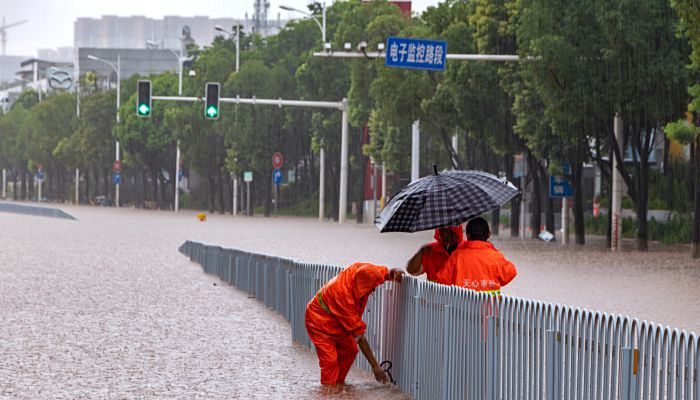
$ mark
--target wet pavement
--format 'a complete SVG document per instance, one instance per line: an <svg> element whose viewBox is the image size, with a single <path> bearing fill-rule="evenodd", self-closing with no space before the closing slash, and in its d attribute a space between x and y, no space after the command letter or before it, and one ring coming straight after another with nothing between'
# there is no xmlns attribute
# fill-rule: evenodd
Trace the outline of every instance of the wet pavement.
<svg viewBox="0 0 700 400"><path fill-rule="evenodd" d="M432 234L380 234L369 225L320 223L316 220L284 217L266 219L210 215L206 222L199 222L194 211L173 212L62 206L76 221L0 213L0 398L54 399L103 398L200 398L401 399L407 396L374 382L369 374L354 369L348 379L350 385L341 394L325 393L319 384L317 360L313 353L292 343L289 325L283 318L247 296L205 274L176 250L186 240L342 265L359 260L396 266L403 265L418 247L431 239ZM689 259L687 247L652 246L650 253L635 253L633 242L625 243L626 250L615 255L605 250L599 238L584 249L559 244L496 238L494 242L519 268L519 277L504 290L509 294L633 316L700 332L700 262Z"/></svg>

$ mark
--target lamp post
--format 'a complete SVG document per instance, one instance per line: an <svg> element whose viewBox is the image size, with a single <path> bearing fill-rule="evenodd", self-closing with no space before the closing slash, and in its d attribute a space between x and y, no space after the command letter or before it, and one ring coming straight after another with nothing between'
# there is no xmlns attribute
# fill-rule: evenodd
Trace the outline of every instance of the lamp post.
<svg viewBox="0 0 700 400"><path fill-rule="evenodd" d="M279 8L283 10L293 12L297 12L310 18L314 20L319 27L322 33L322 44L326 44L326 7L325 2L322 5L322 21L319 22L318 18L312 14L308 12L295 8L285 5L280 5Z"/></svg>
<svg viewBox="0 0 700 400"><path fill-rule="evenodd" d="M317 17L310 13L302 10L285 5L279 5L280 9L291 12L296 12L312 19L318 26L321 31L322 37L322 45L325 49L326 41L326 5L324 1L322 4L322 19L320 22ZM319 156L319 169L320 167L319 176L319 220L322 221L324 217L324 204L325 200L324 196L325 176L325 152L322 144L321 146ZM341 209L341 214L344 215L344 210Z"/></svg>
<svg viewBox="0 0 700 400"><path fill-rule="evenodd" d="M118 125L120 122L119 112L120 102L120 56L118 53L117 58L117 62L116 66L111 62L97 57L93 55L88 55L87 58L91 60L96 61L102 62L109 65L115 72L117 76L117 88L116 111L116 121ZM115 206L119 208L119 189L120 185L119 183L115 183ZM120 161L120 150L119 141L116 141L115 146L115 160Z"/></svg>
<svg viewBox="0 0 700 400"><path fill-rule="evenodd" d="M236 56L235 71L238 72L240 64L240 25L237 24L236 27L235 40L236 52ZM224 28L219 25L215 25L215 30L225 33L233 37L234 33Z"/></svg>
<svg viewBox="0 0 700 400"><path fill-rule="evenodd" d="M236 54L235 71L239 73L240 61L240 25L236 24L235 42L236 50ZM233 204L232 211L232 215L237 215L238 177L234 172L233 177L233 185L232 200ZM219 25L215 25L215 30L229 35L233 37L234 33L226 29Z"/></svg>
<svg viewBox="0 0 700 400"><path fill-rule="evenodd" d="M178 60L178 96L182 96L183 76L183 68L184 62L192 60L192 57L188 57L184 56L184 46L185 36L180 36L181 45L179 54L172 49L168 48L175 56ZM174 211L179 212L179 185L180 163L180 143L178 139L176 147L176 165L174 181L175 192L174 195ZM145 44L157 47L161 47L158 43L149 40Z"/></svg>

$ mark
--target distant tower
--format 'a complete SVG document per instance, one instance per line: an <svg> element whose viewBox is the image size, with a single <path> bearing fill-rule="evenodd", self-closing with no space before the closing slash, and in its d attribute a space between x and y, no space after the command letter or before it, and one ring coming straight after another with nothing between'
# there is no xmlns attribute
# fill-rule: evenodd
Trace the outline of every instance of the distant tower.
<svg viewBox="0 0 700 400"><path fill-rule="evenodd" d="M268 24L268 13L270 6L270 2L267 0L254 0L254 10L255 8L254 17L254 21L255 31L261 33L264 31Z"/></svg>

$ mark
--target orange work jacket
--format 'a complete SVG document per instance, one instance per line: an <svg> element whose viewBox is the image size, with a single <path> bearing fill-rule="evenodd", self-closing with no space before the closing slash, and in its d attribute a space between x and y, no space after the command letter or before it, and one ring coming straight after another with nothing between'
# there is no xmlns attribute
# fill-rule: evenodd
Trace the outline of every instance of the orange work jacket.
<svg viewBox="0 0 700 400"><path fill-rule="evenodd" d="M429 244L430 247L428 251L424 251L421 257L421 263L427 278L430 281L443 284L450 285L452 281L445 281L441 279L438 273L443 267L451 254L446 251L437 228L434 235L435 241ZM465 243L464 240L462 225L449 227L458 236L457 247L458 249Z"/></svg>
<svg viewBox="0 0 700 400"><path fill-rule="evenodd" d="M460 286L477 291L499 294L502 287L509 283L518 273L513 263L509 261L489 242L473 240L464 242L461 248L454 251L439 274L441 280L449 281L453 285Z"/></svg>
<svg viewBox="0 0 700 400"><path fill-rule="evenodd" d="M364 334L366 330L366 324L362 318L369 296L376 288L384 282L389 272L388 267L365 263L354 263L342 271L323 286L309 304L307 308L316 302L325 312L313 313L310 322L318 329L329 335L349 335L356 337Z"/></svg>

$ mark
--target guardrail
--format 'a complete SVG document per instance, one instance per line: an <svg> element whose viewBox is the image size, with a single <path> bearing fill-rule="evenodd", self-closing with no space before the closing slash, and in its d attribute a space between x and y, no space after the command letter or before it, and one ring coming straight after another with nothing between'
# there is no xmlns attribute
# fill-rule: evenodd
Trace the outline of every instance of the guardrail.
<svg viewBox="0 0 700 400"><path fill-rule="evenodd" d="M392 375L398 387L418 399L488 399L657 400L700 400L700 343L696 334L621 316L506 296L496 297L407 277L400 285L389 283L380 286L370 298L363 318L367 323L367 337L378 360L392 360ZM322 285L343 268L336 266L306 263L297 260L206 245L189 241L180 246L180 251L202 266L204 270L254 297L290 321L293 340L312 348L303 323L306 305ZM358 356L355 366L371 371L365 359Z"/></svg>

